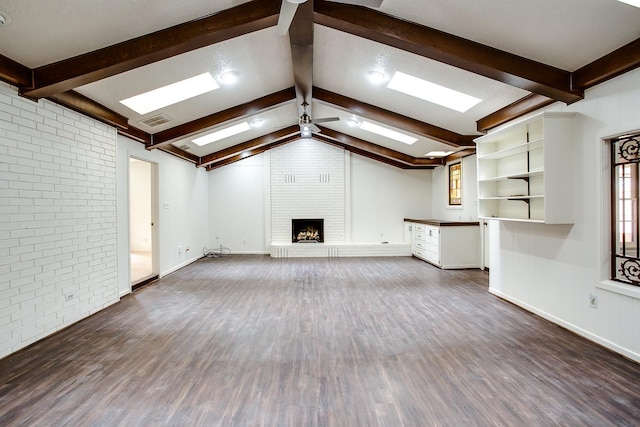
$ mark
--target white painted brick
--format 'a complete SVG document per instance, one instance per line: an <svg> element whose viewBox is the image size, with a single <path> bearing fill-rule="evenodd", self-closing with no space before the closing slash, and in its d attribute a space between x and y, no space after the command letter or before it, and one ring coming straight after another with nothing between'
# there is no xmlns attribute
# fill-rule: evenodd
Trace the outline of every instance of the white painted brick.
<svg viewBox="0 0 640 427"><path fill-rule="evenodd" d="M0 214L0 355L5 355L66 326L118 300L115 253L115 161L117 132L110 127L45 100L37 103L22 99L11 89L0 84L0 195L3 201ZM63 300L62 285L72 283L77 296L71 305ZM6 315L21 321L7 323ZM98 301L90 301L89 295L99 295ZM2 290L10 284L16 288Z"/></svg>

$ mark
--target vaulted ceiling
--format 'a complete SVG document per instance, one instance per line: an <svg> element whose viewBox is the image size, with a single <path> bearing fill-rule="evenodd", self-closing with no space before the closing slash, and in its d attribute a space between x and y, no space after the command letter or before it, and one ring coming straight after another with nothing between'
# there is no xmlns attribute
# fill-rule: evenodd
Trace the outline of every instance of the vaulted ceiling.
<svg viewBox="0 0 640 427"><path fill-rule="evenodd" d="M308 77L311 118L338 117L338 121L318 123L321 133L313 133L312 138L402 168L433 168L445 162L474 152L473 138L509 120L555 102L572 103L584 98L586 89L640 66L640 9L614 0L539 0L535 1L487 0L384 0L378 9L329 1L309 0L299 6L290 34L278 35L277 26L282 0L195 0L180 2L169 0L134 0L122 3L97 0L1 0L0 9L6 23L0 27L0 79L18 88L22 96L33 99L47 98L117 127L118 131L145 144L149 150L160 149L211 170L300 138L298 119L302 113L295 46L302 42L311 45ZM137 114L119 101L208 71L221 84L219 89L146 114ZM464 114L387 88L386 84L396 70L483 99ZM195 145L191 140L211 130L222 129L241 122L253 123L259 118L263 125L204 146ZM350 125L355 119L381 125L417 138L415 144L407 145ZM225 84L219 77L230 70L238 77L234 84ZM382 72L384 81L373 84L367 77L371 71ZM431 151L454 152L446 157L424 156ZM303 35L293 25L303 26Z"/></svg>

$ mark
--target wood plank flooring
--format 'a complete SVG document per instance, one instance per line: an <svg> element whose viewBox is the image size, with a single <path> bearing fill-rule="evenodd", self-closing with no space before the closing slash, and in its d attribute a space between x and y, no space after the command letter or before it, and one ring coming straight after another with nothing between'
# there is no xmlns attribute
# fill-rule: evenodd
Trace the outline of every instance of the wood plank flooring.
<svg viewBox="0 0 640 427"><path fill-rule="evenodd" d="M640 424L640 366L487 293L488 275L478 270L444 271L412 258L275 259L264 256L232 256L199 261L126 297L123 301L49 338L0 361L0 426L423 426L619 426Z"/></svg>

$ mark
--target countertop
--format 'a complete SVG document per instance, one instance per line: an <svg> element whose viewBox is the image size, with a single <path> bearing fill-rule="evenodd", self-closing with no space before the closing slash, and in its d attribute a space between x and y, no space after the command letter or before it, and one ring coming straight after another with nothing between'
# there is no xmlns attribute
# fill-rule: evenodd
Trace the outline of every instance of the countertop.
<svg viewBox="0 0 640 427"><path fill-rule="evenodd" d="M479 226L479 222L472 222L454 221L434 219L411 219L405 218L404 221L407 222L419 223L424 224L438 226Z"/></svg>

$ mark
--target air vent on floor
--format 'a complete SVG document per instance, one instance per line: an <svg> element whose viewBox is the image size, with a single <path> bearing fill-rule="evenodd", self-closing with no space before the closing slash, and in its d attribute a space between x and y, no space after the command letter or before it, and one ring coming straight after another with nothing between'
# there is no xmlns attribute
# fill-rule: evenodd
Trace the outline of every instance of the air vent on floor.
<svg viewBox="0 0 640 427"><path fill-rule="evenodd" d="M164 114L159 114L140 121L138 122L140 123L150 128L151 128L170 122L172 119L168 116Z"/></svg>

